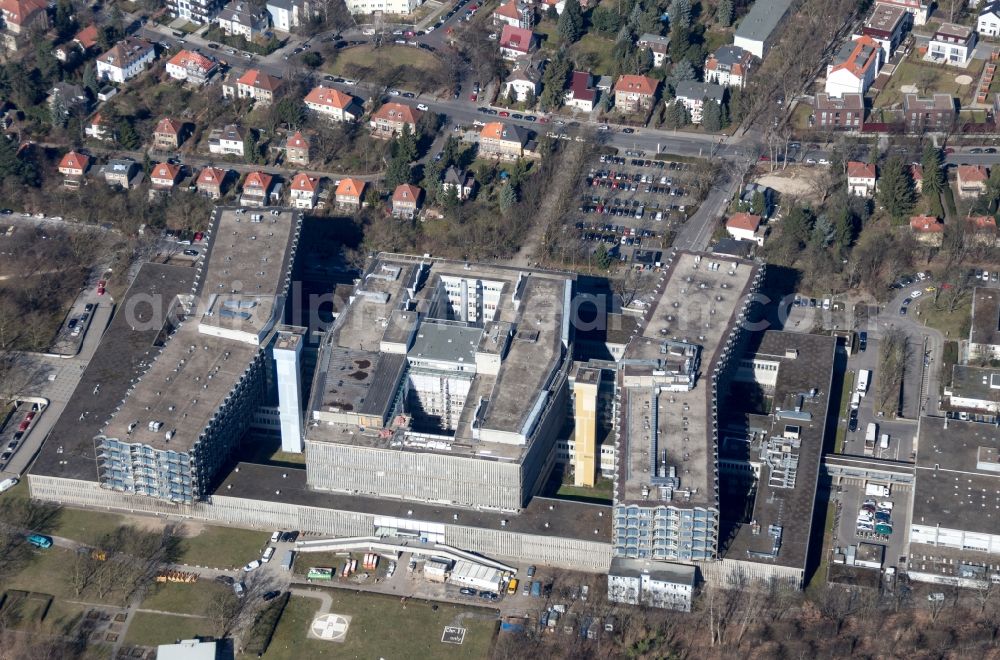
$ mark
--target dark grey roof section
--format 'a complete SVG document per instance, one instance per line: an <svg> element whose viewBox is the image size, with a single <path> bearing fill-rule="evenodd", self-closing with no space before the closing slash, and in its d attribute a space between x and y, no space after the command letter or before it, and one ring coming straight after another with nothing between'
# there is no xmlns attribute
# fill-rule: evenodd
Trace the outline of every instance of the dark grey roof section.
<svg viewBox="0 0 1000 660"><path fill-rule="evenodd" d="M610 506L590 504L536 497L518 514L482 511L382 498L364 497L317 491L306 488L306 470L241 463L236 471L231 472L215 493L217 495L291 504L440 523L544 536L563 537L610 544L612 519Z"/></svg>
<svg viewBox="0 0 1000 660"><path fill-rule="evenodd" d="M407 365L406 355L398 354L380 354L366 397L362 401L359 412L363 414L379 415L382 419L386 419Z"/></svg>
<svg viewBox="0 0 1000 660"><path fill-rule="evenodd" d="M675 89L677 98L685 98L699 100L714 100L721 104L724 98L725 88L720 85L713 83L705 83L694 81L683 81L678 83Z"/></svg>
<svg viewBox="0 0 1000 660"><path fill-rule="evenodd" d="M954 365L953 369L951 389L952 395L963 398L976 399L984 401L1000 402L1000 369L994 368L984 368L965 365Z"/></svg>
<svg viewBox="0 0 1000 660"><path fill-rule="evenodd" d="M765 461L758 482L752 517L754 524L741 525L724 555L729 558L805 569L823 445L830 402L836 342L835 337L768 330L763 336L753 358L779 362L777 381L773 395L773 413L769 416L752 415L751 425L766 427L758 435L764 444L771 438L782 438L792 426L797 428L799 442L793 487L782 487L780 475ZM780 527L780 543L776 545L771 526ZM758 460L759 446L753 446L751 459Z"/></svg>
<svg viewBox="0 0 1000 660"><path fill-rule="evenodd" d="M717 49L714 55L715 59L722 65L729 67L743 62L746 52L743 48L733 45L724 45Z"/></svg>
<svg viewBox="0 0 1000 660"><path fill-rule="evenodd" d="M735 37L762 42L767 41L790 8L793 0L756 0L753 6L740 23L735 33Z"/></svg>
<svg viewBox="0 0 1000 660"><path fill-rule="evenodd" d="M972 313L972 325L970 333L970 342L977 344L1000 345L1000 289L977 287L974 289Z"/></svg>
<svg viewBox="0 0 1000 660"><path fill-rule="evenodd" d="M69 402L45 441L31 469L32 474L97 481L97 475L93 438L125 396L132 380L144 371L160 350L155 344L162 329L161 325L145 330L135 330L123 310L133 309L130 319L136 323L145 323L154 318L165 319L167 311L178 294L188 294L194 281L195 268L147 263L141 267L113 317Z"/></svg>
<svg viewBox="0 0 1000 660"><path fill-rule="evenodd" d="M1000 430L993 424L925 416L919 420L917 466L913 505L912 524L996 535L1000 533Z"/></svg>
<svg viewBox="0 0 1000 660"><path fill-rule="evenodd" d="M667 582L694 587L696 576L696 569L695 565L614 557L610 565L609 575L636 578L644 575L649 575L651 579L662 582Z"/></svg>

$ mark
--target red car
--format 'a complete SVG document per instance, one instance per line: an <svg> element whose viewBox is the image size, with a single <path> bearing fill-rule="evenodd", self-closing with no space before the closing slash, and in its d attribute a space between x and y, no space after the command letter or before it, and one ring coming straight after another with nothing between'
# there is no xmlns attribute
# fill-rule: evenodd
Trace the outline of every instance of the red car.
<svg viewBox="0 0 1000 660"><path fill-rule="evenodd" d="M478 93L474 92L470 94L470 100L473 101L477 101L478 97Z"/></svg>
<svg viewBox="0 0 1000 660"><path fill-rule="evenodd" d="M546 123L549 121L548 118L544 117L540 117L536 120L540 123Z"/></svg>
<svg viewBox="0 0 1000 660"><path fill-rule="evenodd" d="M196 232L194 235L194 239L192 239L196 242L201 242L204 238L204 233L202 232Z"/></svg>
<svg viewBox="0 0 1000 660"><path fill-rule="evenodd" d="M107 281L102 279L98 281L97 288L97 294L102 296L105 295L106 289Z"/></svg>
<svg viewBox="0 0 1000 660"><path fill-rule="evenodd" d="M510 115L510 113L506 111L502 111L498 113L500 117L509 117Z"/></svg>

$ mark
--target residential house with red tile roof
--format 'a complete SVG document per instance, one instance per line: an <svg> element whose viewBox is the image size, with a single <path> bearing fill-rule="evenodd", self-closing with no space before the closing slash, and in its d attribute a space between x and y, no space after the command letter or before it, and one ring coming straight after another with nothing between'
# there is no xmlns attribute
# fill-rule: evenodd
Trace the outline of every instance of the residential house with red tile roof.
<svg viewBox="0 0 1000 660"><path fill-rule="evenodd" d="M276 93L280 88L282 83L279 79L275 78L256 69L249 69L234 80L235 73L223 85L223 98L248 98L260 104L272 104Z"/></svg>
<svg viewBox="0 0 1000 660"><path fill-rule="evenodd" d="M304 101L307 108L318 115L336 122L354 122L362 115L363 111L356 99L350 95L333 88L328 88L321 85L312 89L306 96Z"/></svg>
<svg viewBox="0 0 1000 660"><path fill-rule="evenodd" d="M753 242L760 246L764 245L765 232L761 225L762 220L761 216L744 212L740 212L732 215L726 222L726 231L734 240L744 240Z"/></svg>
<svg viewBox="0 0 1000 660"><path fill-rule="evenodd" d="M417 134L417 122L423 113L407 105L396 102L389 102L381 106L372 116L370 122L373 137L389 139L402 132L404 125L408 125L412 134Z"/></svg>
<svg viewBox="0 0 1000 660"><path fill-rule="evenodd" d="M501 32L499 39L499 44L501 55L504 59L511 60L516 60L520 57L529 55L533 48L535 39L532 30L505 24Z"/></svg>
<svg viewBox="0 0 1000 660"><path fill-rule="evenodd" d="M288 137L285 143L285 161L290 164L307 165L310 161L310 142L304 137L300 131L297 131Z"/></svg>
<svg viewBox="0 0 1000 660"><path fill-rule="evenodd" d="M92 23L78 32L73 40L84 52L96 47L98 44L98 30L96 24Z"/></svg>
<svg viewBox="0 0 1000 660"><path fill-rule="evenodd" d="M943 237L944 225L939 219L933 216L921 215L910 217L910 228L916 239L919 242L931 245L940 245Z"/></svg>
<svg viewBox="0 0 1000 660"><path fill-rule="evenodd" d="M732 45L724 45L707 57L704 67L705 81L714 83L727 87L743 88L746 84L753 60L753 55L740 47Z"/></svg>
<svg viewBox="0 0 1000 660"><path fill-rule="evenodd" d="M183 124L168 117L165 117L159 121L154 130L153 135L153 149L163 151L172 151L178 149L183 140Z"/></svg>
<svg viewBox="0 0 1000 660"><path fill-rule="evenodd" d="M58 166L58 172L64 176L63 185L70 188L78 188L82 183L84 175L89 167L90 161L89 156L74 151L70 151L63 156Z"/></svg>
<svg viewBox="0 0 1000 660"><path fill-rule="evenodd" d="M197 52L186 50L181 50L168 61L165 68L168 75L173 79L201 85L205 84L217 69L217 62Z"/></svg>
<svg viewBox="0 0 1000 660"><path fill-rule="evenodd" d="M355 209L360 209L363 203L366 186L366 182L357 179L349 178L344 178L338 183L335 193L335 202L337 206Z"/></svg>
<svg viewBox="0 0 1000 660"><path fill-rule="evenodd" d="M293 179L290 186L290 201L292 206L296 208L311 209L315 207L320 185L319 179L308 175L304 173L297 173Z"/></svg>
<svg viewBox="0 0 1000 660"><path fill-rule="evenodd" d="M196 184L197 191L213 199L218 199L222 197L224 183L228 173L226 170L209 166L202 169L197 179Z"/></svg>
<svg viewBox="0 0 1000 660"><path fill-rule="evenodd" d="M870 37L863 36L844 44L827 67L827 74L824 92L830 96L839 97L851 93L864 95L877 76L881 64L883 52L879 44Z"/></svg>
<svg viewBox="0 0 1000 660"><path fill-rule="evenodd" d="M85 127L85 136L99 140L108 141L114 139L114 132L113 128L107 120L99 112L94 114L90 121Z"/></svg>
<svg viewBox="0 0 1000 660"><path fill-rule="evenodd" d="M615 104L616 109L625 113L632 113L642 110L649 110L654 105L659 84L658 80L646 76L626 74L619 77L614 86Z"/></svg>
<svg viewBox="0 0 1000 660"><path fill-rule="evenodd" d="M502 3L492 14L493 23L495 26L510 25L510 26L530 30L533 24L534 14L534 10L531 5L515 0L510 0Z"/></svg>
<svg viewBox="0 0 1000 660"><path fill-rule="evenodd" d="M525 130L515 124L499 121L485 124L481 129L479 137L479 146L478 153L479 157L496 158L503 160L514 160L524 155L524 147L527 141L527 134Z"/></svg>
<svg viewBox="0 0 1000 660"><path fill-rule="evenodd" d="M985 192L989 175L988 169L981 165L958 165L956 180L959 196L965 198L974 198L979 196Z"/></svg>
<svg viewBox="0 0 1000 660"><path fill-rule="evenodd" d="M3 30L2 35L5 47L12 52L28 42L28 33L34 31L41 32L47 30L50 24L48 18L45 0L0 0L0 15L2 15Z"/></svg>
<svg viewBox="0 0 1000 660"><path fill-rule="evenodd" d="M96 61L96 72L97 78L121 84L143 72L155 60L155 49L152 44L142 39L129 37L117 43L107 51L98 57Z"/></svg>
<svg viewBox="0 0 1000 660"><path fill-rule="evenodd" d="M974 243L980 244L985 246L992 247L997 246L997 224L996 219L992 216L983 215L985 216L972 216L966 219L968 232Z"/></svg>
<svg viewBox="0 0 1000 660"><path fill-rule="evenodd" d="M150 174L150 179L153 190L163 192L172 190L176 184L180 180L181 172L181 166L167 162L155 163Z"/></svg>
<svg viewBox="0 0 1000 660"><path fill-rule="evenodd" d="M873 197L876 190L876 178L877 174L875 164L856 161L849 161L847 164L847 185L849 194L865 197Z"/></svg>
<svg viewBox="0 0 1000 660"><path fill-rule="evenodd" d="M396 217L413 219L419 209L423 194L423 190L416 186L409 184L400 184L394 191L392 197L392 214Z"/></svg>
<svg viewBox="0 0 1000 660"><path fill-rule="evenodd" d="M573 71L571 76L568 90L566 92L564 100L565 105L588 113L593 111L597 98L597 91L594 87L593 82L593 77L589 72L579 71Z"/></svg>
<svg viewBox="0 0 1000 660"><path fill-rule="evenodd" d="M241 206L260 207L267 206L270 200L271 191L273 182L273 177L266 173L259 171L255 171L248 174L244 182L240 199Z"/></svg>

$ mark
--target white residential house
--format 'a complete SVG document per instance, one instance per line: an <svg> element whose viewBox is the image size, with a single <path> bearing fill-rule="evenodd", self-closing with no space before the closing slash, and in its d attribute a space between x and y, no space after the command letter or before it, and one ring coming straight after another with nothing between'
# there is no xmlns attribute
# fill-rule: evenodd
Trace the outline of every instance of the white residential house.
<svg viewBox="0 0 1000 660"><path fill-rule="evenodd" d="M702 120L703 107L706 100L714 100L721 106L724 100L725 88L720 85L712 83L701 83L693 81L683 81L676 86L676 99L682 102L690 115L692 123L700 124Z"/></svg>
<svg viewBox="0 0 1000 660"><path fill-rule="evenodd" d="M244 147L246 135L246 130L239 126L231 124L219 129L213 129L210 134L209 141L209 150L211 154L233 155L241 157L245 156L245 151Z"/></svg>
<svg viewBox="0 0 1000 660"><path fill-rule="evenodd" d="M983 7L979 14L977 22L977 32L981 35L991 37L1000 37L1000 2L995 1L987 4Z"/></svg>
<svg viewBox="0 0 1000 660"><path fill-rule="evenodd" d="M203 24L211 22L218 13L224 4L223 0L167 0L167 8L173 16L184 19L196 24Z"/></svg>
<svg viewBox="0 0 1000 660"><path fill-rule="evenodd" d="M503 84L501 99L509 99L512 89L518 102L525 102L529 97L536 98L541 91L541 85L542 69L541 65L526 58L523 58L516 63L514 70Z"/></svg>
<svg viewBox="0 0 1000 660"><path fill-rule="evenodd" d="M191 82L200 85L204 85L216 70L217 66L215 61L196 52L187 50L181 50L168 61L165 68L168 75L175 80Z"/></svg>
<svg viewBox="0 0 1000 660"><path fill-rule="evenodd" d="M503 3L493 12L492 18L494 26L500 26L507 24L516 27L527 29L531 29L533 25L534 10L531 5L515 0L510 0Z"/></svg>
<svg viewBox="0 0 1000 660"><path fill-rule="evenodd" d="M863 36L855 40L847 42L843 45L828 66L824 93L838 99L845 94L864 94L877 77L883 51L880 45L870 37Z"/></svg>
<svg viewBox="0 0 1000 660"><path fill-rule="evenodd" d="M336 89L319 86L312 89L305 97L304 102L309 110L332 121L343 122L354 122L363 114L362 108L352 96Z"/></svg>
<svg viewBox="0 0 1000 660"><path fill-rule="evenodd" d="M303 209L312 209L316 206L316 202L319 190L319 180L304 173L299 173L293 178L290 188L290 202L293 207Z"/></svg>
<svg viewBox="0 0 1000 660"><path fill-rule="evenodd" d="M735 240L743 240L753 242L762 247L765 239L766 228L762 227L762 220L761 216L744 212L739 212L732 215L726 222L726 232Z"/></svg>
<svg viewBox="0 0 1000 660"><path fill-rule="evenodd" d="M594 87L593 82L593 77L589 72L579 71L574 71L571 76L569 88L566 92L564 101L566 106L578 109L588 113L593 111L597 98L597 91Z"/></svg>
<svg viewBox="0 0 1000 660"><path fill-rule="evenodd" d="M267 12L256 10L250 3L237 0L233 0L218 15L216 20L220 27L227 35L240 36L249 41L260 35L268 26Z"/></svg>
<svg viewBox="0 0 1000 660"><path fill-rule="evenodd" d="M267 0L266 9L271 18L271 23L275 29L286 32L305 23L310 18L310 8L307 0Z"/></svg>
<svg viewBox="0 0 1000 660"><path fill-rule="evenodd" d="M648 606L690 612L694 591L696 569L694 565L613 557L608 575L608 601L637 605L642 604Z"/></svg>
<svg viewBox="0 0 1000 660"><path fill-rule="evenodd" d="M707 57L704 69L706 82L716 83L726 87L744 88L752 63L753 55L737 46L731 45L721 46L715 53Z"/></svg>
<svg viewBox="0 0 1000 660"><path fill-rule="evenodd" d="M849 194L864 197L873 197L876 191L876 183L877 173L875 164L856 161L850 161L847 165L847 184Z"/></svg>
<svg viewBox="0 0 1000 660"><path fill-rule="evenodd" d="M647 33L641 35L638 39L636 44L639 49L649 49L652 53L654 66L659 67L666 61L669 55L669 49L670 37Z"/></svg>
<svg viewBox="0 0 1000 660"><path fill-rule="evenodd" d="M129 37L117 43L111 48L97 58L96 69L96 78L118 83L122 83L142 73L155 59L155 49L152 44L144 40Z"/></svg>
<svg viewBox="0 0 1000 660"><path fill-rule="evenodd" d="M971 57L977 41L977 33L968 27L949 23L942 23L928 43L928 57L934 60L948 64L959 66L965 66Z"/></svg>

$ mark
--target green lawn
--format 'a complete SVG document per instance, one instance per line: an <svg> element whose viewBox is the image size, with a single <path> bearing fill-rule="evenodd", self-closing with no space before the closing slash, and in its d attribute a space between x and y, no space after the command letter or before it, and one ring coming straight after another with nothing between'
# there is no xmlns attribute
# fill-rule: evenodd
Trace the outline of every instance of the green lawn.
<svg viewBox="0 0 1000 660"><path fill-rule="evenodd" d="M332 612L352 616L350 628L343 644L307 639L306 632L320 605L320 600L296 596L290 599L264 658L271 660L299 660L303 658L385 658L389 660L427 658L486 658L496 627L496 616L487 610L439 603L434 611L432 604L413 600L401 603L399 598L332 589L325 591L333 597ZM456 625L466 628L464 643L460 646L442 643L441 636L446 625ZM474 617L459 618L462 613L472 613Z"/></svg>
<svg viewBox="0 0 1000 660"><path fill-rule="evenodd" d="M612 498L613 484L612 480L599 477L593 488L583 487L578 487L571 484L562 484L555 496L570 499L592 501L596 500L601 501L610 502Z"/></svg>
<svg viewBox="0 0 1000 660"><path fill-rule="evenodd" d="M901 87L905 85L916 85L921 96L926 96L931 92L944 93L960 97L963 105L969 101L984 66L983 60L976 60L966 69L923 62L912 56L897 67L885 89L876 98L873 105L883 108L902 103L903 97ZM961 85L955 82L956 75L970 75L974 81L968 85Z"/></svg>
<svg viewBox="0 0 1000 660"><path fill-rule="evenodd" d="M53 547L47 550L36 550L31 561L21 571L7 579L3 585L3 589L17 589L49 594L59 598L76 598L72 585L67 577L67 573L72 567L74 555L72 551Z"/></svg>
<svg viewBox="0 0 1000 660"><path fill-rule="evenodd" d="M63 507L60 512L54 527L51 531L54 535L72 539L90 545L96 545L101 538L127 522L122 515L113 513Z"/></svg>
<svg viewBox="0 0 1000 660"><path fill-rule="evenodd" d="M441 69L441 62L436 56L425 50L403 45L388 44L377 48L366 45L358 46L341 50L323 69L332 74L374 81L393 86L398 86L415 91L428 91L437 84Z"/></svg>
<svg viewBox="0 0 1000 660"><path fill-rule="evenodd" d="M583 64L584 68L588 68L596 75L607 75L611 73L613 64L612 51L614 47L613 40L589 32L577 42L571 46L571 53L575 60Z"/></svg>
<svg viewBox="0 0 1000 660"><path fill-rule="evenodd" d="M218 595L227 592L230 588L210 580L200 580L194 583L158 583L153 586L142 603L141 608L183 614L206 615L210 610L211 601Z"/></svg>
<svg viewBox="0 0 1000 660"><path fill-rule="evenodd" d="M214 636L215 632L214 625L207 619L148 613L144 612L137 612L130 624L124 640L125 644L154 647L160 644L169 644L181 639L190 639L196 636Z"/></svg>
<svg viewBox="0 0 1000 660"><path fill-rule="evenodd" d="M269 533L232 528L207 526L199 535L181 540L179 563L200 566L208 566L220 568L237 568L258 557L269 539Z"/></svg>
<svg viewBox="0 0 1000 660"><path fill-rule="evenodd" d="M942 292L940 300L935 304L932 293L926 293L911 305L910 314L916 315L921 322L929 327L939 330L948 339L960 339L968 337L971 321L971 293L963 297L954 312L949 311L950 306L946 298L949 292Z"/></svg>

